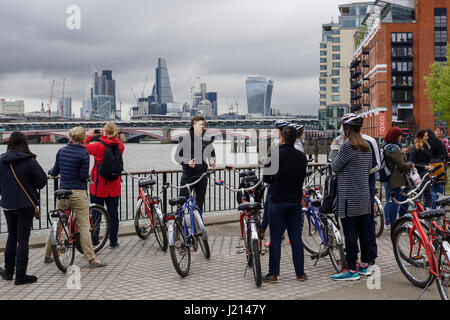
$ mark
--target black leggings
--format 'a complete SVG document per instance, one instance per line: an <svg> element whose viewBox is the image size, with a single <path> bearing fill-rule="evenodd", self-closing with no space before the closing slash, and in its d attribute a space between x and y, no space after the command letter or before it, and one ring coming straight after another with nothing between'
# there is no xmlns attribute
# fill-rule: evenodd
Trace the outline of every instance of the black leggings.
<svg viewBox="0 0 450 320"><path fill-rule="evenodd" d="M28 258L29 248L29 241L33 220L34 208L25 208L27 209L12 210L8 210L4 211L7 223L8 231L8 237L5 250L5 254L9 254L18 258Z"/></svg>
<svg viewBox="0 0 450 320"><path fill-rule="evenodd" d="M361 262L366 263L370 263L370 234L368 218L369 220L369 213L361 216L345 218L341 218L345 240L345 250L346 254L347 268L351 270L356 270L356 262L358 255L358 239L361 247Z"/></svg>
<svg viewBox="0 0 450 320"><path fill-rule="evenodd" d="M195 190L195 205L200 208L203 212L204 207L203 209L208 182L208 178L204 177L201 181L192 187L191 190ZM192 177L188 177L182 176L181 178L180 185L185 185L185 184L194 182L200 177L198 176ZM181 189L179 194L180 196L184 196L187 198L189 197L189 193L187 188L182 188L184 189Z"/></svg>

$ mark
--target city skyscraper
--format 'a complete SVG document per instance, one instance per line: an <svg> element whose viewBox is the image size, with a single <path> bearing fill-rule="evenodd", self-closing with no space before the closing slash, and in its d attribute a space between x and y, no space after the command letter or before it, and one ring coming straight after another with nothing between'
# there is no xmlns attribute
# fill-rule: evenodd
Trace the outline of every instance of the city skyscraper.
<svg viewBox="0 0 450 320"><path fill-rule="evenodd" d="M61 103L63 102L63 107L64 113L62 116L62 117L67 118L72 118L72 107L71 102L72 104L72 98L69 96L64 96L64 102L63 100L62 102L62 97L57 97L57 115L60 115L61 117Z"/></svg>
<svg viewBox="0 0 450 320"><path fill-rule="evenodd" d="M82 117L85 117L86 113L89 113L92 119L99 119L106 120L113 119L121 115L116 115L115 81L112 77L112 70L103 70L101 76L95 71L92 72L92 85L90 89L90 99L83 100Z"/></svg>
<svg viewBox="0 0 450 320"><path fill-rule="evenodd" d="M319 93L319 122L320 130L331 132L339 130L341 117L350 110L350 77L349 68L353 57L354 47L354 38L355 32L359 30L361 23L365 17L373 2L357 2L338 6L340 14L338 23L331 22L327 24L322 24L322 39L320 43L320 69L319 82L320 86Z"/></svg>
<svg viewBox="0 0 450 320"><path fill-rule="evenodd" d="M271 101L273 86L273 81L269 78L264 76L254 75L249 75L246 79L246 83L247 105L249 114L260 114L264 116L270 116L270 111Z"/></svg>

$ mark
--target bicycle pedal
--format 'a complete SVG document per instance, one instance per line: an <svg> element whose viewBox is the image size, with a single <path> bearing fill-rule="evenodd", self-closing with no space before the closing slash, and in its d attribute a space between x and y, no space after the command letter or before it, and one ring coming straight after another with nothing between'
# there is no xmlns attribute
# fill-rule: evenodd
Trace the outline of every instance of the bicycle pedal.
<svg viewBox="0 0 450 320"><path fill-rule="evenodd" d="M319 256L319 254L312 254L311 256L311 260L316 260Z"/></svg>

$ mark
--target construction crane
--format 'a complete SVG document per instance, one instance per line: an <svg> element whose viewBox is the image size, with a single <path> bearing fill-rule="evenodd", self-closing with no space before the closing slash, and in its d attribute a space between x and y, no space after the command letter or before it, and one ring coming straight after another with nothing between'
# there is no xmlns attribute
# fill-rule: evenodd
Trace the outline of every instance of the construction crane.
<svg viewBox="0 0 450 320"><path fill-rule="evenodd" d="M55 80L53 80L52 83L51 91L50 100L49 104L47 105L48 107L48 111L49 117L51 117L51 113L52 103L53 95Z"/></svg>
<svg viewBox="0 0 450 320"><path fill-rule="evenodd" d="M144 97L144 93L146 85L148 81L148 77L146 77L145 80L143 89L141 95L143 99Z"/></svg>
<svg viewBox="0 0 450 320"><path fill-rule="evenodd" d="M63 80L62 92L61 107L60 105L61 111L61 116L64 117L64 98L65 82L65 77Z"/></svg>

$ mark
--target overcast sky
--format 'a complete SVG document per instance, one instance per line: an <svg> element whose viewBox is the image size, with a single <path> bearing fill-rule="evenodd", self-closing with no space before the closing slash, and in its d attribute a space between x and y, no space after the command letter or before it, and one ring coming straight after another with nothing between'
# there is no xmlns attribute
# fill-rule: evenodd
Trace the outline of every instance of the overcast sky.
<svg viewBox="0 0 450 320"><path fill-rule="evenodd" d="M88 85L92 66L98 70L111 69L116 83L116 100L122 100L124 110L135 103L130 87L140 97L144 86L145 78L149 77L144 96L150 95L153 84L158 57L166 58L174 98L177 103L191 102L191 87L203 82L207 83L207 91L218 91L219 114L228 110L228 106L238 100L239 113L246 113L245 76L255 74L267 76L275 80L271 106L286 112L304 114L317 114L318 104L319 45L321 38L321 25L338 18L338 5L349 2L340 0L149 0L42 0L36 1L14 0L0 0L0 98L25 100L26 112L39 110L42 99L46 105L50 97L51 83L55 80L54 102L62 92L62 80L66 79L65 95L73 97L72 108L77 117ZM66 11L70 5L78 5L81 11L81 25L79 30L68 30L66 23L70 16Z"/></svg>

